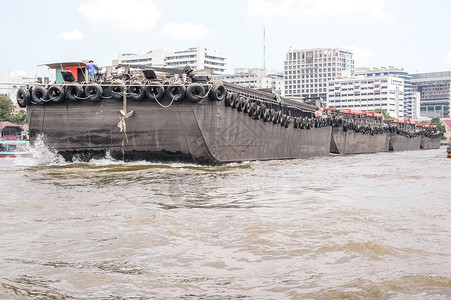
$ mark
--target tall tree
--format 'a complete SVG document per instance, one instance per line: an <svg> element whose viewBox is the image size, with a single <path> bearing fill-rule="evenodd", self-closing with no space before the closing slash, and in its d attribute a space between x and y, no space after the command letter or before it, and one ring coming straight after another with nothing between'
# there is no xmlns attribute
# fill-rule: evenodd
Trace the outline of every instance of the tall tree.
<svg viewBox="0 0 451 300"><path fill-rule="evenodd" d="M0 121L10 121L11 117L11 113L14 109L14 106L10 98L5 94L0 94Z"/></svg>
<svg viewBox="0 0 451 300"><path fill-rule="evenodd" d="M432 118L430 124L435 125L437 126L437 130L441 131L442 132L446 132L445 127L439 118Z"/></svg>
<svg viewBox="0 0 451 300"><path fill-rule="evenodd" d="M21 110L16 114L12 114L10 118L10 121L15 124L25 124L27 120L26 121L27 115L27 114L25 110Z"/></svg>
<svg viewBox="0 0 451 300"><path fill-rule="evenodd" d="M386 109L383 109L379 108L374 110L376 111L374 112L382 113L385 119L394 119L394 117L393 117L388 113Z"/></svg>

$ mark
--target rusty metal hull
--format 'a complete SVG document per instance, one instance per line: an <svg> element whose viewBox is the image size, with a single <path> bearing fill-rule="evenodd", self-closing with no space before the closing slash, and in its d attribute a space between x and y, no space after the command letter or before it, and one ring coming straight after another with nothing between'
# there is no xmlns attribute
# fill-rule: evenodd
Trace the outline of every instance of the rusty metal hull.
<svg viewBox="0 0 451 300"><path fill-rule="evenodd" d="M342 126L337 127L333 127L332 131L332 135L330 151L331 153L344 154L358 154L369 153L384 152L389 151L389 144L386 132L377 134L367 134L350 130L344 131Z"/></svg>
<svg viewBox="0 0 451 300"><path fill-rule="evenodd" d="M441 137L437 137L433 138L424 136L421 136L420 146L422 150L423 149L427 150L430 149L439 149L440 147Z"/></svg>
<svg viewBox="0 0 451 300"><path fill-rule="evenodd" d="M247 114L230 107L225 106L223 101L213 101L207 98L195 104L188 101L175 102L169 107L165 108L149 100L128 102L128 111L134 110L134 114L126 120L126 133L128 141L122 145L124 137L117 126L120 120L118 112L122 107L122 101L104 100L98 102L80 101L67 101L60 103L49 103L45 105L31 105L27 106L31 143L40 135L43 135L48 146L56 150L69 160L74 154L85 153L103 154L109 152L114 156L120 157L124 153L125 159L174 160L188 160L200 163L213 164L254 160L289 159L328 155L330 146L331 126L307 129L294 128L292 123L288 128L281 125L254 119Z"/></svg>

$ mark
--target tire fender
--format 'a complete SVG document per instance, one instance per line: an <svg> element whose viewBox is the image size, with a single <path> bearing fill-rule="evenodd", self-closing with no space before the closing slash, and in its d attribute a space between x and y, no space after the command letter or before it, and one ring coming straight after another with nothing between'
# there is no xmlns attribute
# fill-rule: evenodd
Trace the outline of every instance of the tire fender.
<svg viewBox="0 0 451 300"><path fill-rule="evenodd" d="M170 84L166 89L166 93L168 98L172 99L177 102L182 100L185 96L187 91L184 85L180 84Z"/></svg>
<svg viewBox="0 0 451 300"><path fill-rule="evenodd" d="M120 81L113 81L111 84L110 89L112 99L121 100L123 99L123 94L125 87L125 86L124 82Z"/></svg>
<svg viewBox="0 0 451 300"><path fill-rule="evenodd" d="M21 87L23 88L19 88L18 92L16 97L18 105L22 108L24 108L31 103L31 96L29 91L28 90L28 89Z"/></svg>
<svg viewBox="0 0 451 300"><path fill-rule="evenodd" d="M261 115L261 107L260 105L256 105L254 112L254 115L253 113L252 117L254 120L259 120Z"/></svg>
<svg viewBox="0 0 451 300"><path fill-rule="evenodd" d="M204 98L206 93L205 90L205 89L201 84L195 83L191 83L186 89L186 96L190 101L194 102L198 102Z"/></svg>
<svg viewBox="0 0 451 300"><path fill-rule="evenodd" d="M131 100L138 101L142 100L145 96L146 94L144 86L139 82L132 82L130 86L127 89L127 93L128 93Z"/></svg>
<svg viewBox="0 0 451 300"><path fill-rule="evenodd" d="M87 97L87 99L93 102L98 102L102 98L103 90L103 89L99 84L95 83L91 83L85 87L85 97Z"/></svg>
<svg viewBox="0 0 451 300"><path fill-rule="evenodd" d="M37 86L32 89L32 91L31 96L33 101L37 104L43 104L44 102L48 102L48 91L45 87L41 86Z"/></svg>
<svg viewBox="0 0 451 300"><path fill-rule="evenodd" d="M220 101L224 100L227 94L227 93L224 86L221 84L215 84L210 91L209 96L210 94L210 98L216 101Z"/></svg>

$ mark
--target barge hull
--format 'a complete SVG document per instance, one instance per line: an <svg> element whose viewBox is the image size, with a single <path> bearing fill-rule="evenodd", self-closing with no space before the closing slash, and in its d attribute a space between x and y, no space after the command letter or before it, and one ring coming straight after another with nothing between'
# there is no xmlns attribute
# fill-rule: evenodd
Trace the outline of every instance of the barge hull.
<svg viewBox="0 0 451 300"><path fill-rule="evenodd" d="M416 150L420 150L420 146L421 136L408 137L395 133L391 133L389 137L389 150L392 151L403 151Z"/></svg>
<svg viewBox="0 0 451 300"><path fill-rule="evenodd" d="M330 151L331 153L344 154L359 154L368 153L385 152L389 150L389 145L387 137L387 133L373 134L365 134L361 132L357 132L349 130L345 131L344 132L343 127L339 126L340 127L333 127L332 132L332 137Z"/></svg>
<svg viewBox="0 0 451 300"><path fill-rule="evenodd" d="M170 107L163 107L152 101L132 101L128 103L128 111L133 111L133 115L126 119L126 141L118 126L120 118L118 112L122 107L122 101L106 100L95 102L84 101L76 102L70 101L63 103L49 103L45 105L29 105L27 108L30 127L30 137L32 144L39 135L44 135L47 145L60 153L68 160L75 154L86 153L103 154L108 151L115 157L120 157L124 153L124 159L173 160L188 160L200 163L214 164L230 162L253 160L288 159L328 155L331 136L331 127L304 129L294 128L292 123L288 128L281 125L254 119L247 114L227 106L221 101L214 101L205 98L195 105L186 101L173 103Z"/></svg>
<svg viewBox="0 0 451 300"><path fill-rule="evenodd" d="M440 147L441 137L437 137L431 138L432 137L421 136L421 138L420 145L421 149L429 150L430 149L439 149Z"/></svg>

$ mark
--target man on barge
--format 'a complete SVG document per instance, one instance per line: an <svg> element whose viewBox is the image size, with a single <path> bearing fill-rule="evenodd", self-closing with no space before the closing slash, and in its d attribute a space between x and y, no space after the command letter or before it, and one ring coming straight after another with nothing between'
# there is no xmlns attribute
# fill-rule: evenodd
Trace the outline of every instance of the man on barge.
<svg viewBox="0 0 451 300"><path fill-rule="evenodd" d="M88 79L89 82L93 82L95 78L95 74L97 70L102 70L95 64L94 64L93 60L90 60L88 64L87 63Z"/></svg>

